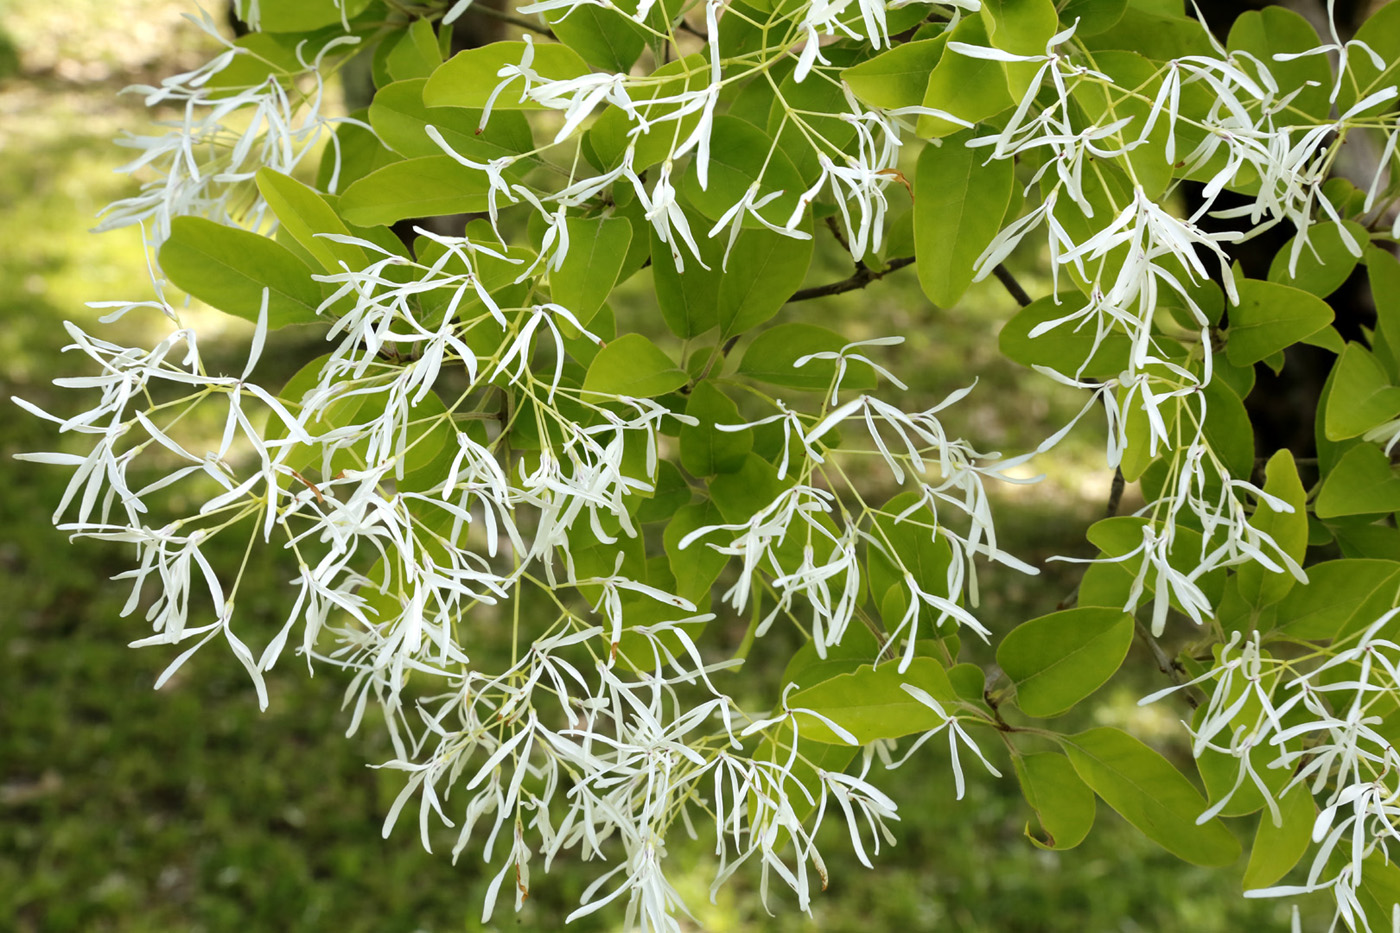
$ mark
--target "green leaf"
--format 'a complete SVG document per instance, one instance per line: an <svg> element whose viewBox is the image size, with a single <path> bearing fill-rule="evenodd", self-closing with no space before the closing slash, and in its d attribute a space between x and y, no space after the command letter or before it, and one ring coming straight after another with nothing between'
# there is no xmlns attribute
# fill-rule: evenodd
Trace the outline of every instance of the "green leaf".
<svg viewBox="0 0 1400 933"><path fill-rule="evenodd" d="M1369 55L1347 56L1349 80L1342 80L1342 89L1336 102L1339 112L1348 112L1356 102L1388 85L1400 84L1400 8L1389 3L1378 8L1358 29L1352 41L1363 44L1373 50L1385 64L1384 69L1377 69ZM1398 106L1394 98L1389 101L1375 106L1352 116L1356 118L1391 110Z"/></svg>
<svg viewBox="0 0 1400 933"><path fill-rule="evenodd" d="M484 109L502 80L496 73L504 66L519 66L525 52L526 43L521 40L495 43L461 52L434 71L423 90L423 102L430 107L445 106ZM569 47L557 42L534 42L531 68L538 76L539 82L573 79L591 73L588 63ZM516 76L492 101L492 110L536 110L549 109L527 97L521 100L524 79Z"/></svg>
<svg viewBox="0 0 1400 933"><path fill-rule="evenodd" d="M821 391L829 388L836 375L836 361L823 359L808 360L800 369L792 365L799 359L814 353L840 351L849 341L837 333L818 326L799 322L791 322L774 326L760 333L748 347L739 366L739 373L763 382L794 388ZM874 372L857 363L849 368L843 380L843 388L859 390L874 388L875 384Z"/></svg>
<svg viewBox="0 0 1400 933"><path fill-rule="evenodd" d="M1128 0L1069 0L1063 6L1060 16L1061 23L1067 26L1078 21L1077 36L1082 37L1094 36L1111 28L1123 17L1128 5Z"/></svg>
<svg viewBox="0 0 1400 933"><path fill-rule="evenodd" d="M1271 536L1287 555L1301 566L1307 549L1308 523L1306 496L1291 453L1282 448L1270 458L1265 469L1264 492L1281 499L1293 508L1293 513L1277 512L1261 501L1250 520L1250 525ZM1273 573L1256 562L1241 565L1237 574L1239 591L1243 599L1257 609L1272 605L1287 595L1296 582L1291 572Z"/></svg>
<svg viewBox="0 0 1400 933"><path fill-rule="evenodd" d="M642 26L615 9L591 5L578 5L547 16L551 29L559 40L576 52L589 64L612 73L628 73L645 47L647 34Z"/></svg>
<svg viewBox="0 0 1400 933"><path fill-rule="evenodd" d="M1321 55L1307 55L1287 61L1278 61L1274 55L1305 52L1322 45L1316 31L1306 19L1295 11L1282 6L1268 6L1261 10L1249 10L1242 13L1231 27L1226 48L1232 52L1247 52L1261 61L1269 62L1269 71L1277 84L1280 97L1297 93L1291 98L1290 107L1320 122L1327 122L1330 111L1329 93L1333 83L1333 74L1327 58Z"/></svg>
<svg viewBox="0 0 1400 933"><path fill-rule="evenodd" d="M1377 322L1372 344L1377 355L1386 366L1391 379L1400 380L1400 261L1386 250L1372 246L1367 249L1364 258L1366 263L1371 294L1376 305Z"/></svg>
<svg viewBox="0 0 1400 933"><path fill-rule="evenodd" d="M1400 415L1400 388L1391 384L1388 373L1374 355L1359 343L1347 343L1335 366L1335 373L1325 410L1325 433L1328 440L1338 441L1358 436Z"/></svg>
<svg viewBox="0 0 1400 933"><path fill-rule="evenodd" d="M722 262L724 243L718 238L712 239L701 236L697 239L704 265L700 265L685 246L662 242L655 228L647 224L651 250L653 280L658 306L667 326L676 336L686 339L700 335L714 327L718 321L719 295L724 277ZM692 231L701 229L702 222L694 211L686 210L685 215ZM678 250L684 250L679 265L676 259ZM740 234L741 241L747 232Z"/></svg>
<svg viewBox="0 0 1400 933"><path fill-rule="evenodd" d="M680 191L692 205L711 221L718 221L757 182L759 197L781 191L779 196L759 211L770 223L784 224L792 214L806 186L787 156L775 147L774 141L765 131L742 119L726 115L714 116L711 137L707 184L702 188L698 174L698 162L693 159L680 181ZM756 219L745 218L745 226L760 226Z"/></svg>
<svg viewBox="0 0 1400 933"><path fill-rule="evenodd" d="M917 493L907 492L894 496L872 515L874 528L867 555L868 579L871 592L883 602L894 591L898 591L901 614L908 605L909 596L905 584L905 573L911 574L920 589L934 595L949 596L948 570L953 560L952 549L946 538L937 533L937 518L925 508L914 511L901 520L900 516L918 501Z"/></svg>
<svg viewBox="0 0 1400 933"><path fill-rule="evenodd" d="M657 473L652 494L638 506L636 517L639 521L645 523L671 520L679 509L689 504L693 495L692 490L677 466L671 460L659 460L657 464Z"/></svg>
<svg viewBox="0 0 1400 933"><path fill-rule="evenodd" d="M1224 380L1211 380L1202 390L1207 408L1207 416L1203 431L1207 441L1232 475L1246 480L1252 475L1254 466L1254 435L1252 423L1241 399Z"/></svg>
<svg viewBox="0 0 1400 933"><path fill-rule="evenodd" d="M1307 568L1309 583L1295 586L1277 606L1275 618L1278 630L1290 637L1310 641L1326 641L1363 628L1394 606L1400 591L1400 563L1387 560L1343 559L1320 563Z"/></svg>
<svg viewBox="0 0 1400 933"><path fill-rule="evenodd" d="M1266 812L1261 817L1243 879L1243 889L1249 890L1267 887L1276 883L1300 860L1310 845L1311 835L1317 812L1315 803L1305 784L1295 786L1278 800L1282 825L1275 826L1270 813Z"/></svg>
<svg viewBox="0 0 1400 933"><path fill-rule="evenodd" d="M697 419L699 424L681 426L679 437L681 462L685 469L694 476L709 476L719 473L734 472L742 467L753 444L753 431L747 428L741 431L719 431L716 425L725 424L733 425L742 421L737 405L708 379L698 382L692 391L685 413Z"/></svg>
<svg viewBox="0 0 1400 933"><path fill-rule="evenodd" d="M919 281L926 295L938 306L947 308L955 304L972 282L976 261L1000 230L1015 185L1013 160L995 160L983 166L984 157L966 146L974 131L969 130L944 139L941 146L927 145L920 156L915 174L914 233Z"/></svg>
<svg viewBox="0 0 1400 933"><path fill-rule="evenodd" d="M843 85L835 81L796 81L793 69L785 69L786 74L779 83L777 94L773 96L765 131L778 142L778 149L788 156L804 181L804 187L814 184L823 172L818 155L832 156L834 151L851 153L857 141L856 127L839 116L848 109ZM831 59L834 65L852 65L851 52L847 51L844 58L837 52ZM803 114L800 122L789 117L790 110Z"/></svg>
<svg viewBox="0 0 1400 933"><path fill-rule="evenodd" d="M1146 9L1135 3L1130 3L1124 13L1114 25L1087 39L1086 44L1091 51L1110 50L1123 50L1140 52L1155 60L1162 61L1194 55L1207 56L1214 54L1209 34L1198 21L1183 16L1179 6L1169 13Z"/></svg>
<svg viewBox="0 0 1400 933"><path fill-rule="evenodd" d="M340 210L347 222L363 226L389 225L404 219L486 211L488 204L488 181L486 173L464 166L448 155L416 158L389 164L369 174L350 185L341 198Z"/></svg>
<svg viewBox="0 0 1400 933"><path fill-rule="evenodd" d="M1333 310L1317 296L1289 286L1252 279L1244 279L1238 283L1240 303L1231 308L1226 348L1227 357L1233 365L1241 366L1259 362L1315 333L1333 321Z"/></svg>
<svg viewBox="0 0 1400 933"><path fill-rule="evenodd" d="M171 235L160 249L159 264L172 284L219 310L255 322L259 316L264 289L268 291L268 328L317 321L316 311L321 301L321 288L311 277L313 271L290 251L270 238L196 217L176 217L171 225Z"/></svg>
<svg viewBox="0 0 1400 933"><path fill-rule="evenodd" d="M1360 880L1357 891L1358 900L1364 914L1364 921L1372 931L1383 931L1387 924L1394 924L1394 908L1400 901L1400 867L1388 858L1384 851L1377 851L1367 856L1363 863L1363 867L1358 873Z"/></svg>
<svg viewBox="0 0 1400 933"><path fill-rule="evenodd" d="M1365 228L1351 220L1341 224L1330 222L1315 224L1309 228L1307 241L1300 246L1297 235L1275 254L1268 273L1268 281L1293 286L1324 299L1345 282L1360 261L1362 249L1369 243L1369 235ZM1295 260L1293 253L1296 248L1298 252Z"/></svg>
<svg viewBox="0 0 1400 933"><path fill-rule="evenodd" d="M1053 0L982 0L980 10L992 46L1003 51L1021 55L1044 55L1048 42L1058 30L1059 18ZM1017 101L1023 97L1041 66L1039 62L1008 62L1003 64L1011 97Z"/></svg>
<svg viewBox="0 0 1400 933"><path fill-rule="evenodd" d="M1086 114L1100 125L1106 125L1120 119L1131 119L1131 124L1113 136L1132 146L1124 158L1135 179L1148 198L1161 199L1172 180L1173 171L1172 160L1167 159L1167 149L1172 137L1172 121L1156 118L1152 107L1161 90L1163 72L1159 64L1134 51L1108 50L1095 53L1096 68L1113 80L1111 85L1086 83L1073 88L1073 98L1085 108ZM1139 141L1140 130L1150 119L1155 122L1145 138ZM1185 282L1191 279L1181 268L1178 280ZM1121 89L1137 89L1133 94L1124 94Z"/></svg>
<svg viewBox="0 0 1400 933"><path fill-rule="evenodd" d="M326 200L315 190L288 176L264 167L255 175L258 188L277 217L280 227L293 237L327 272L342 272L341 262L351 270L362 269L369 263L362 248L353 244L337 242L315 235L321 233L350 235L350 231Z"/></svg>
<svg viewBox="0 0 1400 933"><path fill-rule="evenodd" d="M292 32L311 32L328 26L342 24L342 15L347 19L355 17L369 6L370 0L298 0L298 2L264 2L260 4L258 30L269 33ZM239 9L244 17L252 0L239 0Z"/></svg>
<svg viewBox="0 0 1400 933"><path fill-rule="evenodd" d="M1039 848L1061 850L1074 848L1082 842L1092 827L1097 812L1094 793L1077 774L1069 760L1058 752L1013 756L1013 761L1022 792L1027 802L1036 813L1044 834L1043 839L1032 833L1028 823L1025 835Z"/></svg>
<svg viewBox="0 0 1400 933"><path fill-rule="evenodd" d="M943 54L946 43L946 35L931 39L908 42L895 46L857 65L842 71L840 77L850 88L856 97L871 107L889 109L919 106L923 101L930 74Z"/></svg>
<svg viewBox="0 0 1400 933"><path fill-rule="evenodd" d="M1106 803L1149 838L1185 861L1202 866L1220 866L1233 862L1241 852L1239 844L1218 818L1199 825L1195 822L1208 805L1186 777L1158 753L1129 734L1105 726L1060 739L1077 773Z"/></svg>
<svg viewBox="0 0 1400 933"><path fill-rule="evenodd" d="M808 709L829 719L853 735L861 746L880 739L893 739L938 728L946 722L945 718L904 690L902 684L917 686L945 706L945 712L952 713L957 702L956 694L942 665L931 657L916 657L903 675L899 673L896 664L888 662L877 667L865 664L852 673L838 675L790 695L786 705L791 709ZM844 739L815 717L799 713L795 715L801 739L831 744L847 744Z"/></svg>
<svg viewBox="0 0 1400 933"><path fill-rule="evenodd" d="M345 122L337 126L334 135L336 142L326 145L319 165L315 184L318 189L332 193L341 192L351 183L386 165L400 160L400 156L384 145L374 131L357 123ZM361 110L351 114L356 120L367 120L367 111Z"/></svg>
<svg viewBox="0 0 1400 933"><path fill-rule="evenodd" d="M696 109L678 116L685 95L703 89L708 82L709 68L705 55L694 54L665 64L655 70L646 82L641 82L633 96L634 106L648 130L635 135L631 131L637 126L620 107L608 107L597 119L584 135L587 151L591 151L594 166L601 170L617 167L630 144L636 143L631 167L638 173L668 157L676 140L686 139L702 118L702 110Z"/></svg>
<svg viewBox="0 0 1400 933"><path fill-rule="evenodd" d="M857 623L848 626L841 640L835 644L825 646L825 656L819 651L815 642L809 639L793 655L786 667L781 682L783 687L790 683L796 684L798 690L810 687L842 674L853 673L877 655L881 645L868 627Z"/></svg>
<svg viewBox="0 0 1400 933"><path fill-rule="evenodd" d="M1378 447L1364 442L1349 449L1325 478L1315 504L1315 514L1323 519L1362 514L1375 514L1400 510L1400 477L1396 476L1386 455Z"/></svg>
<svg viewBox="0 0 1400 933"><path fill-rule="evenodd" d="M751 451L738 471L719 474L710 482L709 488L712 500L727 523L734 524L747 521L760 510L772 503L779 494L796 481L791 472L783 479L779 480L775 465Z"/></svg>
<svg viewBox="0 0 1400 933"><path fill-rule="evenodd" d="M443 61L443 55L432 19L422 18L413 21L386 56L385 66L390 76L396 81L428 77Z"/></svg>
<svg viewBox="0 0 1400 933"><path fill-rule="evenodd" d="M233 47L243 51L234 57L227 67L211 76L204 86L212 91L249 88L262 84L271 76L282 80L305 70L296 56L296 38L261 32L252 32L233 41Z"/></svg>
<svg viewBox="0 0 1400 933"><path fill-rule="evenodd" d="M616 284L626 258L633 234L630 222L625 218L616 216L588 218L569 216L566 221L569 240L569 250L560 268L550 273L550 287L553 300L567 308L586 326L606 301Z"/></svg>
<svg viewBox="0 0 1400 933"><path fill-rule="evenodd" d="M1005 636L997 650L997 661L1016 686L1017 705L1028 715L1045 718L1061 715L1102 686L1120 667L1132 643L1134 629L1133 616L1119 610L1096 607L1083 607L1058 612L1022 623Z"/></svg>
<svg viewBox="0 0 1400 933"><path fill-rule="evenodd" d="M598 353L588 370L583 386L584 392L641 398L652 398L677 389L688 381L687 375L659 348L649 339L639 333L628 333L612 341Z"/></svg>
<svg viewBox="0 0 1400 933"><path fill-rule="evenodd" d="M1037 299L1016 313L1003 327L999 335L1001 352L1010 359L1027 367L1044 366L1065 374L1103 380L1115 377L1127 367L1131 351L1131 340L1125 333L1116 330L1105 335L1098 348L1094 349L1095 334L1092 323L1080 328L1077 321L1069 321L1032 337L1031 333L1044 324L1063 318L1084 307L1087 299L1079 292L1068 292Z"/></svg>
<svg viewBox="0 0 1400 933"><path fill-rule="evenodd" d="M764 229L742 230L721 276L716 303L716 316L723 338L741 334L772 318L801 286L810 265L814 250L809 220L800 229L809 234L807 239L790 238Z"/></svg>
<svg viewBox="0 0 1400 933"><path fill-rule="evenodd" d="M728 556L708 546L705 540L696 540L683 550L678 545L683 538L699 528L724 522L725 518L715 504L709 500L681 506L667 525L663 537L664 548L676 581L676 593L698 604L709 598L711 588L728 561ZM726 544L728 540L716 542Z"/></svg>
<svg viewBox="0 0 1400 933"><path fill-rule="evenodd" d="M424 77L395 82L379 89L369 107L369 121L384 144L406 158L441 156L445 153L426 133L426 126L432 125L455 152L480 163L525 153L535 148L529 121L521 111L494 110L486 126L482 127L480 122L483 111L450 107L428 107L423 103ZM522 167L533 164L535 160L527 156L519 165L505 169L504 174L518 178Z"/></svg>
<svg viewBox="0 0 1400 933"><path fill-rule="evenodd" d="M941 57L929 77L922 104L973 124L986 120L1013 106L1016 102L1008 91L1006 73L1000 62L953 53ZM990 43L982 17L968 16L952 30L950 40L977 46L985 46ZM965 129L964 125L937 116L921 115L916 130L918 136L924 138L946 137Z"/></svg>

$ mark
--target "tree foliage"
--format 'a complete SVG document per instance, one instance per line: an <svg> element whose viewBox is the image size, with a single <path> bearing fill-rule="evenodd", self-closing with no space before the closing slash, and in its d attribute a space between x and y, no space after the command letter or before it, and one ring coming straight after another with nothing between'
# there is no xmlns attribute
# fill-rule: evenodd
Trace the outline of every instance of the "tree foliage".
<svg viewBox="0 0 1400 933"><path fill-rule="evenodd" d="M153 633L135 643L180 648L162 681L209 641L224 640L265 701L263 675L287 650L349 673L354 722L379 705L407 780L384 825L415 807L425 846L435 821L455 826L496 871L484 914L561 856L606 857L574 916L616 904L644 928L675 929L684 904L667 880L667 838L692 832L714 845L719 885L741 868L793 889L802 908L830 873L816 828L837 821L863 864L889 839L898 808L878 779L936 737L961 761L1009 757L1044 847L1072 848L1092 830L1097 799L1183 860L1223 867L1242 855L1226 819L1258 819L1245 877L1248 897L1327 890L1351 929L1387 928L1400 884L1391 856L1400 783L1400 646L1393 640L1400 597L1400 481L1389 457L1400 435L1399 3L1382 6L1346 41L1279 6L1247 13L1217 37L1173 0L843 0L539 0L502 13L520 37L449 55L452 21L479 11L463 2L242 0L250 31L202 68L141 89L151 106L180 110L161 135L131 136L143 189L107 210L104 227L142 226L153 260L153 297L110 303L112 314L163 312L174 326L154 347L125 347L69 327L93 373L61 381L97 400L72 418L27 408L91 442L84 449L26 455L74 471L54 519L67 533L126 543L137 553L128 612L143 611ZM1004 456L949 430L972 385L921 411L904 408L897 336L870 336L822 311L822 300L912 265L930 302L946 308L994 274L1022 304L1000 332L1003 355L1083 394L1083 411L1032 449ZM1045 592L1043 614L999 633L978 616L978 564L1037 574L995 531L994 487L1053 464L1067 434L1106 418L1105 464L1142 491L1141 508L1094 523L1075 607ZM1156 695L1194 698L1188 730L1199 782L1125 730L1058 726L1121 668L1136 637L1171 681ZM1280 449L1257 461L1249 407L1258 366L1279 371L1299 343L1336 357L1316 414L1316 462ZM285 625L261 645L239 633L240 568L211 565L206 543L225 532L282 554L291 580ZM242 374L209 373L174 290L256 325ZM279 388L256 381L264 348L299 329L323 335L329 348ZM366 110L331 113L323 82L354 56L370 56L376 92ZM1330 296L1363 267L1377 311L1373 325L1335 320ZM743 662L776 625L802 636L782 674ZM1262 278L1249 278L1233 252L1276 227L1290 232ZM850 253L849 279L808 285L818 239ZM614 299L632 279L650 276L654 298L640 314ZM720 616L749 620L737 654L713 636ZM1046 263L1046 292L1026 295L1016 271ZM1156 640L1171 625L1192 635L1175 659ZM467 214L449 234L423 220Z"/></svg>

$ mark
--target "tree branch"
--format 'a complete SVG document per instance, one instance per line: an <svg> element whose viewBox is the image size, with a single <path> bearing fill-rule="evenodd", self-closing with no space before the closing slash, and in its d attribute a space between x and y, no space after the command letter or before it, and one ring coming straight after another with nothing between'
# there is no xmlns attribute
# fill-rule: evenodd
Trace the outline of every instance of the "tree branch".
<svg viewBox="0 0 1400 933"><path fill-rule="evenodd" d="M1111 518L1117 515L1126 484L1120 467L1115 469L1115 473L1112 482L1109 498L1106 509L1106 516Z"/></svg>
<svg viewBox="0 0 1400 933"><path fill-rule="evenodd" d="M478 3L473 3L467 7L466 12L477 14L492 18L523 29L529 30L552 39L555 38L555 34L548 28L523 17Z"/></svg>
<svg viewBox="0 0 1400 933"><path fill-rule="evenodd" d="M914 256L892 259L884 269L878 271L862 265L848 278L840 281L796 291L788 300L789 303L831 296L858 289L862 289L872 282L880 279L891 273L910 265L916 260Z"/></svg>
<svg viewBox="0 0 1400 933"><path fill-rule="evenodd" d="M993 273L1020 307L1024 308L1032 303L1032 299L1010 272L1004 264L999 264L993 268Z"/></svg>
<svg viewBox="0 0 1400 933"><path fill-rule="evenodd" d="M1147 647L1159 669L1171 679L1174 684L1179 685L1183 683L1180 670L1176 663L1167 654L1148 629L1141 621L1134 619L1137 634L1142 643ZM1192 709L1196 709L1200 702L1188 692L1183 692L1182 696Z"/></svg>

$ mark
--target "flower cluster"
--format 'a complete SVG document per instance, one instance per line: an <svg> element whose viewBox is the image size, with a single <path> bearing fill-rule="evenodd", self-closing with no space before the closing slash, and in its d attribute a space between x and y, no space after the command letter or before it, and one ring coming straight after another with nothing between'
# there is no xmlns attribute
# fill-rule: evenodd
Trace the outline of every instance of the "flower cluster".
<svg viewBox="0 0 1400 933"><path fill-rule="evenodd" d="M1196 757L1212 753L1233 759L1237 771L1233 783L1201 817L1204 822L1228 806L1243 790L1263 798L1265 819L1282 826L1280 800L1299 787L1321 804L1310 835L1315 847L1304 883L1277 885L1245 892L1247 897L1278 897L1330 890L1340 916L1352 929L1371 929L1357 892L1377 861L1390 861L1397 834L1400 759L1385 732L1382 713L1389 709L1400 673L1400 645L1387 638L1399 609L1390 610L1361 631L1342 639L1310 663L1274 657L1262 646L1257 632L1247 640L1237 632L1221 650L1216 664L1203 675L1143 698L1144 705L1191 685L1207 685L1211 694L1191 726Z"/></svg>

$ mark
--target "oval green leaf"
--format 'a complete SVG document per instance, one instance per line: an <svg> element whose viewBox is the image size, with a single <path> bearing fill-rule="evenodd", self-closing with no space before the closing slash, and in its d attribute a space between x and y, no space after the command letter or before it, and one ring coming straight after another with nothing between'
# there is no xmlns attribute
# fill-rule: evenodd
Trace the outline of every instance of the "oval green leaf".
<svg viewBox="0 0 1400 933"><path fill-rule="evenodd" d="M993 160L984 165L985 153L966 147L974 131L969 130L944 139L941 146L927 145L918 160L914 185L914 232L917 276L925 293L936 305L947 308L955 304L972 282L976 260L996 236L1010 202L1015 181L1012 159Z"/></svg>
<svg viewBox="0 0 1400 933"><path fill-rule="evenodd" d="M1074 848L1082 842L1092 827L1096 814L1095 794L1077 774L1069 760L1057 752L1012 756L1017 776L1027 804L1035 811L1044 835L1033 834L1028 823L1025 835L1039 848L1061 850Z"/></svg>
<svg viewBox="0 0 1400 933"><path fill-rule="evenodd" d="M1117 729L1104 727L1061 738L1062 746L1078 774L1105 802L1151 840L1189 863L1210 867L1232 863L1240 854L1239 843L1218 818L1199 825L1195 821L1207 808L1206 802L1187 778L1161 755L1137 739Z"/></svg>
<svg viewBox="0 0 1400 933"><path fill-rule="evenodd" d="M159 265L174 285L220 311L257 322L265 288L268 293L268 327L273 328L316 321L322 295L321 288L311 277L312 270L288 249L263 236L196 217L176 217L171 225L171 234L159 251Z"/></svg>
<svg viewBox="0 0 1400 933"><path fill-rule="evenodd" d="M830 719L855 737L861 746L880 739L890 739L927 731L943 725L946 719L902 688L903 683L921 688L950 711L958 699L943 667L933 658L919 657L914 659L904 674L899 674L896 663L888 662L877 667L864 665L854 672L837 676L789 695L787 706L792 709L808 709ZM847 744L845 740L815 716L796 713L800 738L830 744Z"/></svg>
<svg viewBox="0 0 1400 933"><path fill-rule="evenodd" d="M486 173L463 165L446 155L416 158L389 164L369 174L350 185L341 198L340 211L347 222L361 226L389 225L404 219L486 211L488 204L489 183Z"/></svg>
<svg viewBox="0 0 1400 933"><path fill-rule="evenodd" d="M597 354L589 368L583 384L583 391L606 395L652 398L673 391L688 382L688 376L653 342L641 334L630 333L613 340Z"/></svg>
<svg viewBox="0 0 1400 933"><path fill-rule="evenodd" d="M1055 613L1022 623L1005 637L997 651L997 662L1016 685L1016 704L1029 715L1044 718L1062 714L1103 685L1120 667L1132 642L1134 627L1132 616L1119 610L1101 607L1082 607Z"/></svg>

